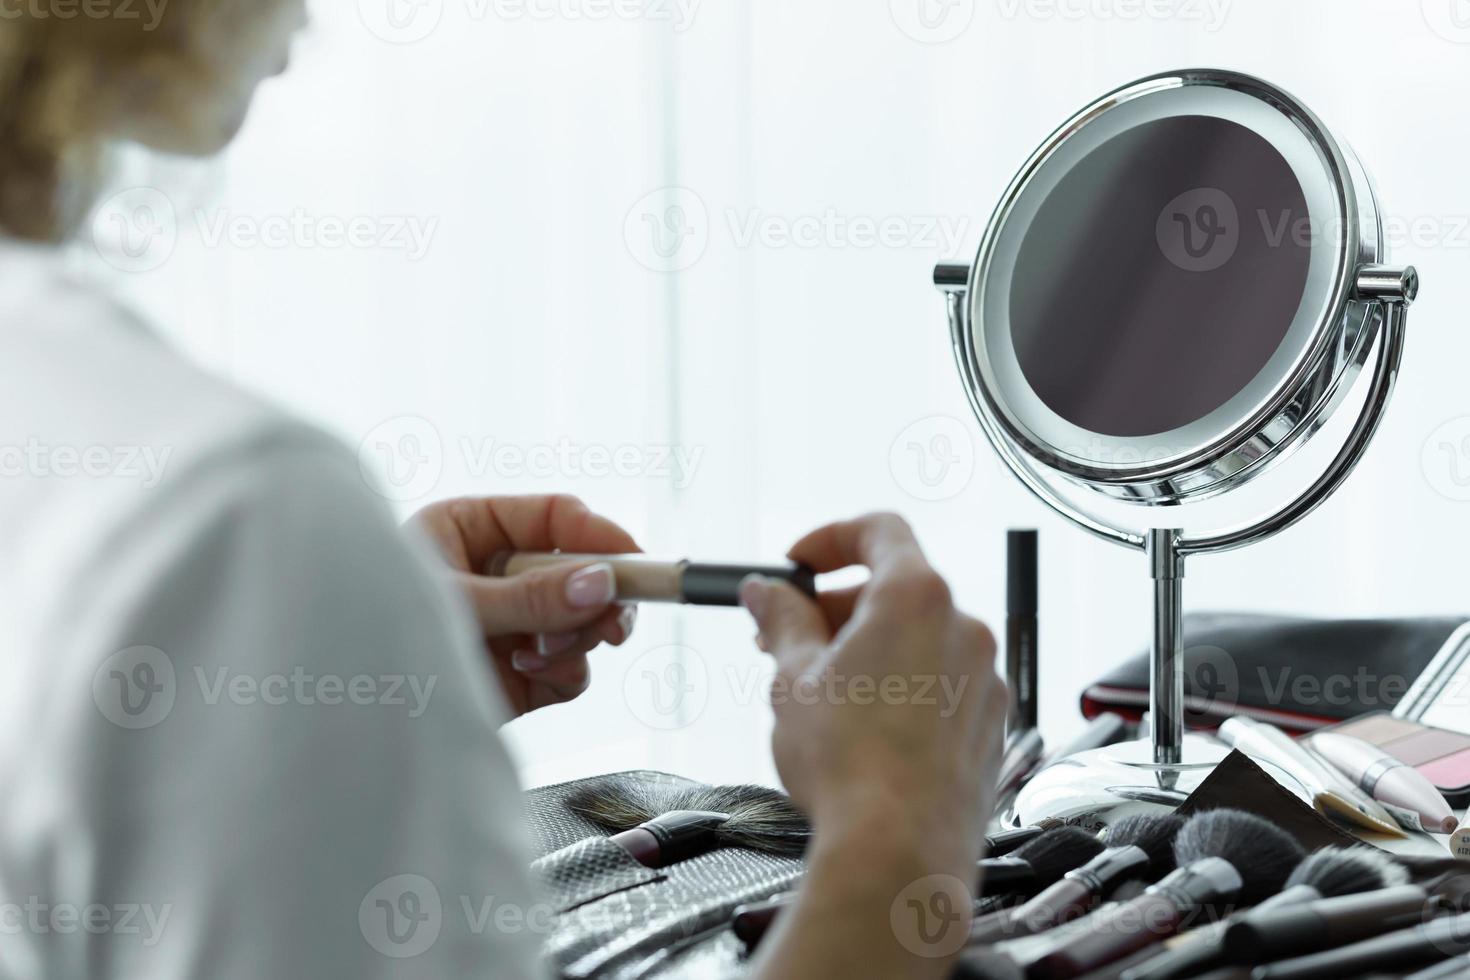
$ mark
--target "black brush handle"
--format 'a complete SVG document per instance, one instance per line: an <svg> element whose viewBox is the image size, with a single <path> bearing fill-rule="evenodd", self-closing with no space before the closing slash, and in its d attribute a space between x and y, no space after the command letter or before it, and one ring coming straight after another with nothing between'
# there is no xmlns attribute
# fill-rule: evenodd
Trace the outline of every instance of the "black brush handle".
<svg viewBox="0 0 1470 980"><path fill-rule="evenodd" d="M1176 871L1135 899L1095 913L1095 927L1075 936L1069 936L1030 965L1026 973L1028 980L1070 980L1118 961L1174 934L1189 916L1203 906L1235 899L1243 887L1239 872L1225 860L1211 857L1203 859Z"/></svg>
<svg viewBox="0 0 1470 980"><path fill-rule="evenodd" d="M728 814L709 811L674 811L659 816L639 826L612 836L610 840L622 848L639 863L650 868L662 868L712 850L719 846L719 831L730 818Z"/></svg>
<svg viewBox="0 0 1470 980"><path fill-rule="evenodd" d="M1267 963L1362 939L1388 931L1405 919L1417 919L1423 915L1428 897L1424 889L1414 885L1404 885L1370 892L1330 898L1277 910L1274 914L1245 916L1228 927L1223 938L1223 948L1232 961L1241 964Z"/></svg>
<svg viewBox="0 0 1470 980"><path fill-rule="evenodd" d="M1030 892L1035 890L1037 883L1035 870L1029 862L1013 856L1008 857L985 859L978 863L981 875L980 884L983 894Z"/></svg>
<svg viewBox="0 0 1470 980"><path fill-rule="evenodd" d="M746 904L736 907L731 922L732 931L744 945L747 953L753 952L784 909L795 901L795 893L783 893L763 902Z"/></svg>
<svg viewBox="0 0 1470 980"><path fill-rule="evenodd" d="M1378 972L1401 973L1437 963L1470 950L1470 914L1433 920L1411 928L1317 953L1257 968L1253 975L1260 980L1329 980Z"/></svg>

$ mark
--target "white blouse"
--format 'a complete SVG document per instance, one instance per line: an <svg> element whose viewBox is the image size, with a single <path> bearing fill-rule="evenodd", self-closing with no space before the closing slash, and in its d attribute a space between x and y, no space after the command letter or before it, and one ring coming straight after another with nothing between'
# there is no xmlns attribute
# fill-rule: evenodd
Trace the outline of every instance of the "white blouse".
<svg viewBox="0 0 1470 980"><path fill-rule="evenodd" d="M442 585L427 547L400 531L344 446L187 362L102 292L68 276L52 250L0 244L0 975L9 978L514 978L542 976L536 957L547 916L530 892L517 785L496 729L507 714L466 612Z"/></svg>

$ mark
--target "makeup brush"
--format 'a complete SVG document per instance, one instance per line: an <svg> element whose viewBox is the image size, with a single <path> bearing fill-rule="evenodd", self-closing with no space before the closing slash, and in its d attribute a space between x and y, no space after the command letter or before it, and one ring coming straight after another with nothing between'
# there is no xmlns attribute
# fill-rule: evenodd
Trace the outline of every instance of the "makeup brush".
<svg viewBox="0 0 1470 980"><path fill-rule="evenodd" d="M1085 863L1075 868L1021 906L977 921L972 928L970 942L976 944L996 942L1004 938L1032 935L1077 918L1089 911L1094 901L1110 893L1117 884L1132 879L1157 880L1174 868L1173 844L1185 820L1171 813L1156 815L1137 815L1126 818L1109 830L1105 840L1107 848Z"/></svg>
<svg viewBox="0 0 1470 980"><path fill-rule="evenodd" d="M1465 977L1470 976L1470 955L1463 955L1457 958L1435 966L1427 968L1408 977L1404 980L1461 980Z"/></svg>
<svg viewBox="0 0 1470 980"><path fill-rule="evenodd" d="M805 850L811 832L806 817L780 791L755 785L713 786L669 784L609 777L579 786L565 801L569 810L614 833L611 839L648 867L662 867L720 847L740 847L781 856L800 856Z"/></svg>
<svg viewBox="0 0 1470 980"><path fill-rule="evenodd" d="M984 836L984 852L985 857L1000 857L1011 853L1038 837L1047 830L1064 825L1063 821L1053 818L1045 818L1034 825L1026 827L1005 829Z"/></svg>
<svg viewBox="0 0 1470 980"><path fill-rule="evenodd" d="M1097 837L1079 828L1064 825L1048 829L1006 857L985 859L978 862L979 890L983 892L1005 892L1030 894L1055 882L1069 871L1086 862L1103 850L1103 844ZM781 912L795 901L795 894L783 894L766 901L737 907L732 918L732 929L749 950L754 950Z"/></svg>
<svg viewBox="0 0 1470 980"><path fill-rule="evenodd" d="M1006 893L1031 895L1057 882L1068 872L1091 860L1104 850L1105 844L1096 836L1075 826L1062 826L1048 830L1010 855L982 860L978 864L980 875L979 887L982 894Z"/></svg>
<svg viewBox="0 0 1470 980"><path fill-rule="evenodd" d="M1426 889L1410 884L1401 884L1373 891L1309 901L1278 909L1271 915L1234 922L1225 930L1222 948L1232 961L1243 963L1264 963L1300 956L1330 947L1353 943L1423 920L1430 902Z"/></svg>
<svg viewBox="0 0 1470 980"><path fill-rule="evenodd" d="M1117 961L1177 932L1194 916L1230 903L1253 904L1281 889L1292 870L1306 854L1290 836L1263 819L1241 811L1223 809L1201 813L1189 819L1173 842L1177 869L1135 899L1100 910L1089 919L1092 927L1053 946L1028 966L1027 976L1033 980L1069 980Z"/></svg>
<svg viewBox="0 0 1470 980"><path fill-rule="evenodd" d="M1229 962L1239 964L1243 961L1227 957L1224 950L1224 933L1229 926L1241 922L1260 922L1288 907L1325 898L1371 892L1408 882L1408 871L1383 852L1369 847L1336 848L1330 847L1316 851L1299 864L1287 880L1284 890L1266 899L1253 908L1239 913L1212 931L1196 930L1200 937L1182 947L1169 950L1124 972L1119 980L1169 980L1196 975Z"/></svg>
<svg viewBox="0 0 1470 980"><path fill-rule="evenodd" d="M1440 963L1470 951L1470 914L1440 918L1359 942L1256 968L1252 973L1253 980L1333 980L1378 972L1401 973Z"/></svg>

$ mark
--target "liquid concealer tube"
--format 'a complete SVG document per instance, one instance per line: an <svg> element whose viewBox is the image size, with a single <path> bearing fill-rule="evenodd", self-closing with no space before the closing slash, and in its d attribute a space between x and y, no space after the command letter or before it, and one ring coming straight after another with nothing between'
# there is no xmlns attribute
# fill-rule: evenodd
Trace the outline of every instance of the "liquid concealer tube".
<svg viewBox="0 0 1470 980"><path fill-rule="evenodd" d="M662 602L714 606L740 606L739 586L748 576L755 575L784 581L811 597L816 595L815 576L811 569L796 564L772 565L720 564L654 558L642 555L603 555L505 551L492 556L485 573L493 577L512 576L536 569L568 564L606 563L612 565L616 586L616 600L624 602Z"/></svg>

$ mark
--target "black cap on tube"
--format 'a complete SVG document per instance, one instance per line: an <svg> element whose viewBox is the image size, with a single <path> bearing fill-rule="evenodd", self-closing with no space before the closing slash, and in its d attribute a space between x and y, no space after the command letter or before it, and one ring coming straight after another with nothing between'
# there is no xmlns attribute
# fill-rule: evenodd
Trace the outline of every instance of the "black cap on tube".
<svg viewBox="0 0 1470 980"><path fill-rule="evenodd" d="M1035 616L1038 609L1038 532L1034 530L1010 530L1007 536L1007 616Z"/></svg>

